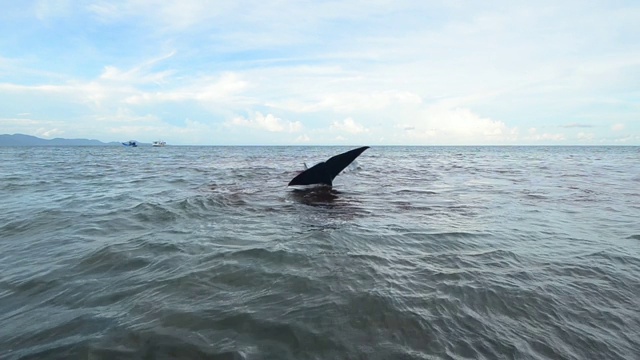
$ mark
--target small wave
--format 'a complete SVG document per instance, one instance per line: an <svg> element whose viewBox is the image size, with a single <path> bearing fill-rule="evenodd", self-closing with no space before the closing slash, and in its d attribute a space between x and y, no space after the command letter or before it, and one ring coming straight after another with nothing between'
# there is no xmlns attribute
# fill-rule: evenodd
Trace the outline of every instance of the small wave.
<svg viewBox="0 0 640 360"><path fill-rule="evenodd" d="M59 358L119 359L200 359L223 360L243 360L247 358L245 351L233 349L232 342L222 338L213 343L205 343L200 336L187 336L187 334L173 335L167 335L168 330L134 330L115 328L104 336L98 337L88 337L76 344L63 345L31 354L23 359Z"/></svg>
<svg viewBox="0 0 640 360"><path fill-rule="evenodd" d="M534 200L544 200L548 199L548 196L543 194L535 193L528 193L527 191L524 195L526 198Z"/></svg>
<svg viewBox="0 0 640 360"><path fill-rule="evenodd" d="M271 250L263 248L250 248L231 252L225 255L225 257L231 259L260 259L261 263L272 262L281 265L291 264L291 265L295 264L298 266L304 266L304 264L309 262L308 256L294 253L284 250Z"/></svg>
<svg viewBox="0 0 640 360"><path fill-rule="evenodd" d="M3 356L8 356L16 359L71 358L79 358L85 351L78 351L83 345L101 336L106 329L113 325L113 321L107 318L85 314L78 315L76 311L58 311L51 313L29 314L35 317L40 314L40 319L46 318L46 321L31 322L27 319L13 319L14 323L23 322L23 328L13 330L17 333L12 339L13 349L3 348ZM45 338L49 341L44 342Z"/></svg>
<svg viewBox="0 0 640 360"><path fill-rule="evenodd" d="M398 195L405 195L405 194L409 195L413 194L432 195L437 195L438 193L439 192L429 190L410 188L405 188L401 189L395 190L391 193Z"/></svg>
<svg viewBox="0 0 640 360"><path fill-rule="evenodd" d="M212 196L205 196L201 195L180 200L177 201L170 206L180 213L188 214L188 216L195 215L209 214L225 209L241 205L245 203L241 196L226 194L216 194Z"/></svg>
<svg viewBox="0 0 640 360"><path fill-rule="evenodd" d="M113 271L120 272L125 272L143 269L150 265L154 260L141 256L136 256L131 249L127 249L126 245L109 245L81 258L75 267L75 271L81 273L108 273Z"/></svg>
<svg viewBox="0 0 640 360"><path fill-rule="evenodd" d="M146 223L170 223L182 218L182 216L165 205L147 202L144 202L124 211L139 222Z"/></svg>

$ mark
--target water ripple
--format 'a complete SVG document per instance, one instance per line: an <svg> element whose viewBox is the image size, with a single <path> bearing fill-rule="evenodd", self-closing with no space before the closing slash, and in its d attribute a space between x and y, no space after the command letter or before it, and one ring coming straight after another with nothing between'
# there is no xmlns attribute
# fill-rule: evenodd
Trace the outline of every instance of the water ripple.
<svg viewBox="0 0 640 360"><path fill-rule="evenodd" d="M0 148L0 310L0 359L76 358L103 359L157 358L206 359L477 359L519 358L534 359L635 359L640 348L640 302L640 239L637 147L395 147L370 149L336 179L333 191L291 191L285 185L305 163L319 162L342 150L334 147L171 147L152 149L100 148Z"/></svg>

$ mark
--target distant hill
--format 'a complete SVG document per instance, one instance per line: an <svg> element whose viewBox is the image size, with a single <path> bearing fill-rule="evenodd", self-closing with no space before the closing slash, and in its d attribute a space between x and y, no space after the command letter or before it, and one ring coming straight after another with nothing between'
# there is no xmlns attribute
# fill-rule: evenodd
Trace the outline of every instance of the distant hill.
<svg viewBox="0 0 640 360"><path fill-rule="evenodd" d="M44 139L29 135L19 134L15 134L11 135L7 134L2 134L0 137L0 146L110 146L121 145L119 142L113 142L105 143L98 140L90 139L66 139L60 138L48 139Z"/></svg>

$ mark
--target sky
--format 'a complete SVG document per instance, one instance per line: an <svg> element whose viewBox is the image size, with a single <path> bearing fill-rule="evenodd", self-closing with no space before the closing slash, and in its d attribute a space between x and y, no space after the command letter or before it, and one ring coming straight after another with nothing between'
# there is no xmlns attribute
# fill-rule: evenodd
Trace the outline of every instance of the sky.
<svg viewBox="0 0 640 360"><path fill-rule="evenodd" d="M337 1L243 0L232 1L196 0L134 0L126 1L56 0L22 1L0 0L0 133L21 133L46 138L87 138L105 141L164 141L172 145L640 145L640 3L636 1L511 1L341 0Z"/></svg>

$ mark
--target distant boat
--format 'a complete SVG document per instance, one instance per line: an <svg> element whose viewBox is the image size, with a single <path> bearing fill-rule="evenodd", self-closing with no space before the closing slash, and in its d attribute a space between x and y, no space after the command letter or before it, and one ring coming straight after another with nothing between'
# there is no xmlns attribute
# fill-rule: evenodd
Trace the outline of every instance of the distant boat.
<svg viewBox="0 0 640 360"><path fill-rule="evenodd" d="M166 144L166 142L161 140L159 141L154 141L152 144L153 147L164 147Z"/></svg>
<svg viewBox="0 0 640 360"><path fill-rule="evenodd" d="M122 142L122 145L129 147L136 147L138 146L137 141L133 140L131 140L127 142Z"/></svg>

